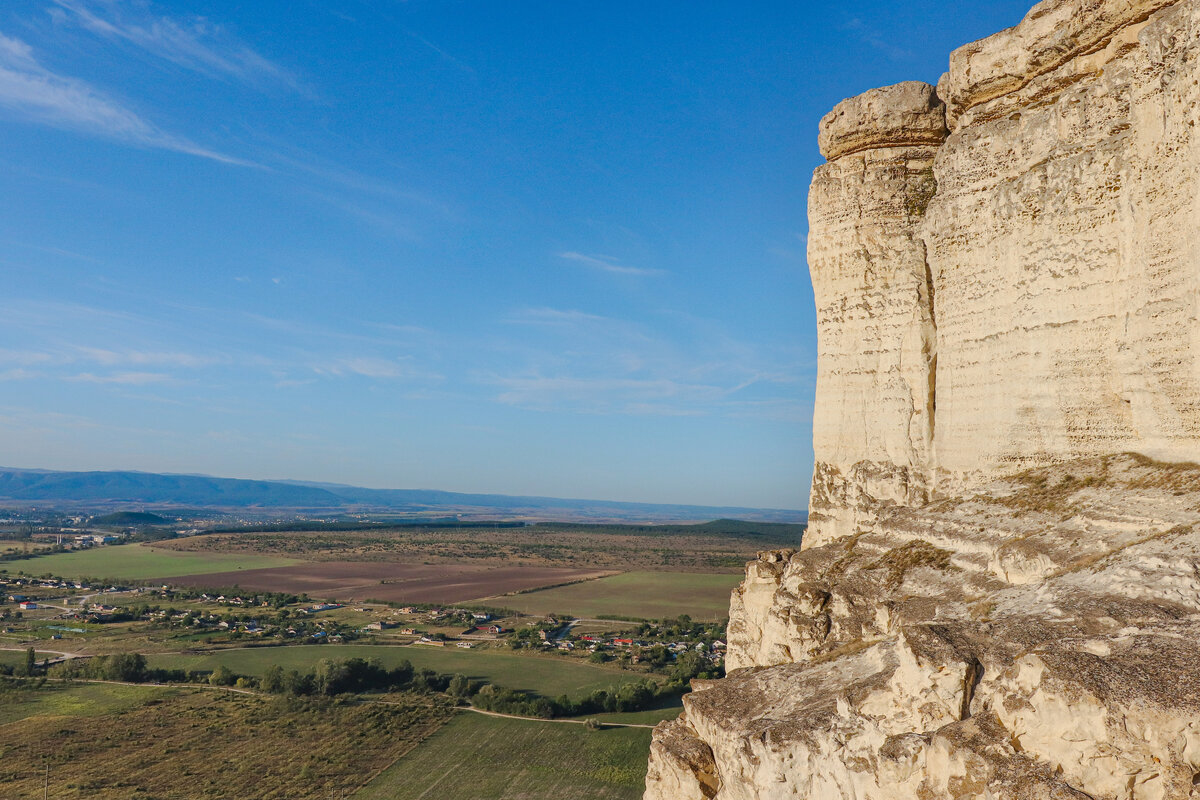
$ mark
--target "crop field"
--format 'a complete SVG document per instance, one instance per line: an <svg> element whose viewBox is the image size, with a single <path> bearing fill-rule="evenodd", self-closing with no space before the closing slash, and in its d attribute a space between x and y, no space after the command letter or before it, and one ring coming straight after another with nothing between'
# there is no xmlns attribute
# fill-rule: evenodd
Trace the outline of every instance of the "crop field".
<svg viewBox="0 0 1200 800"><path fill-rule="evenodd" d="M593 691L646 679L647 674L628 671L550 656L543 657L491 650L463 650L455 647L342 645L300 646L219 650L196 654L147 654L149 667L208 671L222 665L239 674L261 676L269 666L277 664L285 669L309 670L321 659L374 658L385 668L392 668L407 659L417 668L428 668L444 674L462 674L509 688L526 690L553 697L563 694L579 696Z"/></svg>
<svg viewBox="0 0 1200 800"><path fill-rule="evenodd" d="M5 690L0 698L0 793L6 799L42 797L46 766L49 770L48 797L58 800L225 800L234 796L242 800L323 800L344 790L347 796L441 726L451 712L446 706L423 696L403 695L391 705L290 700L193 689L160 689L92 684L79 686Z"/></svg>
<svg viewBox="0 0 1200 800"><path fill-rule="evenodd" d="M432 603L454 603L510 592L603 576L609 572L585 569L514 566L491 566L480 564L417 564L401 562L355 561L330 561L299 564L295 566L176 576L172 582L183 585L225 588L235 585L241 589L308 594L314 598L347 601L379 600L389 602Z"/></svg>
<svg viewBox="0 0 1200 800"><path fill-rule="evenodd" d="M425 800L429 798L470 798L474 800L555 800L584 797L599 800L635 800L642 797L651 730L642 728L611 728L592 732L579 725L497 718L461 711L458 716L352 796L354 800Z"/></svg>
<svg viewBox="0 0 1200 800"><path fill-rule="evenodd" d="M651 619L674 618L684 613L698 620L719 620L728 616L730 592L741 580L741 574L716 574L665 572L629 572L583 583L530 592L496 599L489 603L530 614L567 613L581 617L612 615Z"/></svg>
<svg viewBox="0 0 1200 800"><path fill-rule="evenodd" d="M33 575L52 574L69 578L85 577L98 579L127 580L144 580L210 572L285 566L297 563L295 559L266 555L183 551L138 544L125 544L99 547L81 551L55 554L0 564L0 571L14 573L21 571Z"/></svg>

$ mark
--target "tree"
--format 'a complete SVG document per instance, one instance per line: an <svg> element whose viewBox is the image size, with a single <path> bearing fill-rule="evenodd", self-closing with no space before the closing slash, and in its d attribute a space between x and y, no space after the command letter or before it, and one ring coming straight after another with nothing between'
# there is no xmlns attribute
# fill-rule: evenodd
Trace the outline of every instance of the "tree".
<svg viewBox="0 0 1200 800"><path fill-rule="evenodd" d="M34 648L31 647L26 650L25 657L25 661L22 674L26 676L31 676L35 674L36 656Z"/></svg>
<svg viewBox="0 0 1200 800"><path fill-rule="evenodd" d="M280 665L276 664L267 668L261 680L261 687L264 691L272 693L279 693L283 692L285 688L284 671Z"/></svg>
<svg viewBox="0 0 1200 800"><path fill-rule="evenodd" d="M465 675L459 674L455 674L451 679L446 692L457 699L466 699L470 694L470 681Z"/></svg>
<svg viewBox="0 0 1200 800"><path fill-rule="evenodd" d="M209 675L209 684L215 686L229 686L235 684L235 677L230 669L224 665L220 665Z"/></svg>

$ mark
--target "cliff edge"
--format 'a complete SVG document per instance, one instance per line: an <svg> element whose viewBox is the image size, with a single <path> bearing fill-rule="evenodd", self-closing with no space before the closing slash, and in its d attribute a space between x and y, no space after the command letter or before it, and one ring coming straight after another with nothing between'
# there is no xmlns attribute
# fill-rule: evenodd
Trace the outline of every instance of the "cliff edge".
<svg viewBox="0 0 1200 800"><path fill-rule="evenodd" d="M956 50L939 84L901 83L843 101L820 122L819 143L827 162L815 171L810 196L809 260L817 306L819 353L809 530L800 549L761 553L732 597L726 679L695 685L682 717L655 729L645 800L902 800L1200 800L1200 465L1200 394L1200 0L1044 0L1016 27Z"/></svg>

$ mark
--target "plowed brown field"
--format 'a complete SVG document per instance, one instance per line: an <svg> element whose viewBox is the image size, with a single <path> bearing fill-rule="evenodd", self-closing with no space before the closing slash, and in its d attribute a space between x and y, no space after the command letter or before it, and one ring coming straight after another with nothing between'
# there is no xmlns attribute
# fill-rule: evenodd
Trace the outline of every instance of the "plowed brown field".
<svg viewBox="0 0 1200 800"><path fill-rule="evenodd" d="M381 562L314 562L295 566L199 574L170 578L164 582L201 588L249 590L306 594L316 599L346 601L374 600L417 603L454 603L611 575L612 571L516 566L458 565L437 564L427 565Z"/></svg>

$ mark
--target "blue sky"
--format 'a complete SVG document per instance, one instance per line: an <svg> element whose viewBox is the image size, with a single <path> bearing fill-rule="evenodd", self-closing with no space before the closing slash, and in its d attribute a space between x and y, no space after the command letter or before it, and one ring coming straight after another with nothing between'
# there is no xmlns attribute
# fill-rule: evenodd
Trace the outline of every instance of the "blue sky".
<svg viewBox="0 0 1200 800"><path fill-rule="evenodd" d="M0 465L62 469L128 469L626 500L804 508L810 478L815 332L805 253L807 183L817 163L816 122L837 101L872 87L909 79L937 80L952 48L1018 22L1029 1L968 4L915 0L840 4L792 2L456 2L449 0L142 2L138 0L8 0L0 15Z"/></svg>

